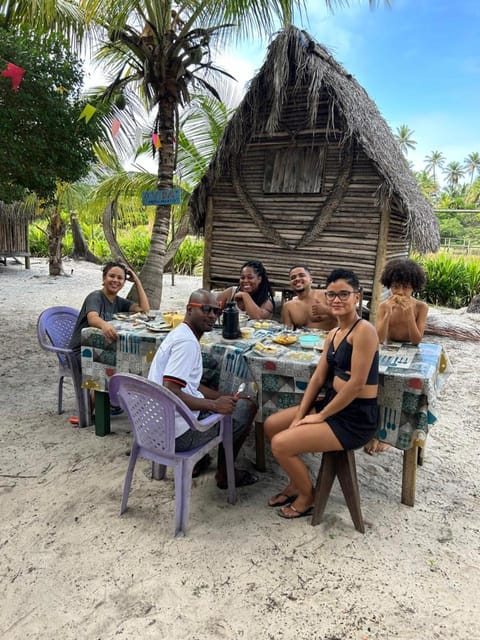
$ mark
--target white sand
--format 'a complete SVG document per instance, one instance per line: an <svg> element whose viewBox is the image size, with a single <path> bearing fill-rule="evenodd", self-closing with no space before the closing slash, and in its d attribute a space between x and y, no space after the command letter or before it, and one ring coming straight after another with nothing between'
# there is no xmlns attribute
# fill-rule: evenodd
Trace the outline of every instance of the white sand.
<svg viewBox="0 0 480 640"><path fill-rule="evenodd" d="M443 396L441 417L428 438L424 467L417 472L416 506L412 508L400 504L402 454L395 450L373 457L356 453L362 504L367 530L364 536L355 531L337 483L334 487L323 522L313 529L308 518L288 523L265 505L269 495L282 488L281 474L269 455L268 469L256 486L240 489L238 503L232 507L213 481L213 471L194 482L188 537L173 539L174 494L171 472L165 482L151 481L147 461L138 462L127 514L118 517L130 438L125 418L112 419L113 436L96 438L92 429L72 428L67 419L76 410L70 382L65 391L66 414L56 415L56 360L38 347L35 329L37 315L48 306L66 304L79 307L87 293L102 283L98 266L65 262L66 271L74 270L72 277L49 278L45 261L34 259L30 272L9 261L7 268L0 264L1 340L1 476L0 572L1 578L0 638L5 639L176 639L413 640L480 639L480 615L477 603L480 586L479 385L478 363L480 352L478 343L428 337L445 345L455 371ZM199 278L177 278L178 285L170 287L166 276L162 308L184 302L189 292L200 284ZM248 442L240 462L252 467L253 440ZM320 456L310 456L312 472L317 472Z"/></svg>

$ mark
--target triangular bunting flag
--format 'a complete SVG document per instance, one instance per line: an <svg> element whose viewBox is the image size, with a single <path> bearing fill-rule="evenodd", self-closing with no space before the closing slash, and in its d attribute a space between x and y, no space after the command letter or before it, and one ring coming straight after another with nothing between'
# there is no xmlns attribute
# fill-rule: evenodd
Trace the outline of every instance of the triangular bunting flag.
<svg viewBox="0 0 480 640"><path fill-rule="evenodd" d="M19 86L25 73L24 69L12 63L7 63L6 69L0 73L0 76L10 77L12 81L12 88L14 92L18 91Z"/></svg>
<svg viewBox="0 0 480 640"><path fill-rule="evenodd" d="M78 119L80 120L80 119L84 118L86 123L88 123L96 111L96 109L93 105L89 104L86 104Z"/></svg>
<svg viewBox="0 0 480 640"><path fill-rule="evenodd" d="M119 131L121 124L119 120L118 119L114 119L112 123L111 129L112 137L115 138Z"/></svg>
<svg viewBox="0 0 480 640"><path fill-rule="evenodd" d="M161 142L160 137L157 133L153 133L152 136L152 141L155 148L156 149L158 150L162 146Z"/></svg>

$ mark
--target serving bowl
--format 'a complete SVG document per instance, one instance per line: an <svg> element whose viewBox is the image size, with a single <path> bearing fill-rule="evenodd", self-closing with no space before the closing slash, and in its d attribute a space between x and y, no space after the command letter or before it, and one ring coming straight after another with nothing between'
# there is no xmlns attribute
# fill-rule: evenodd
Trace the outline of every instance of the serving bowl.
<svg viewBox="0 0 480 640"><path fill-rule="evenodd" d="M307 335L302 335L299 337L299 341L302 348L309 349L314 349L320 343L320 339L317 335L311 334L305 334Z"/></svg>

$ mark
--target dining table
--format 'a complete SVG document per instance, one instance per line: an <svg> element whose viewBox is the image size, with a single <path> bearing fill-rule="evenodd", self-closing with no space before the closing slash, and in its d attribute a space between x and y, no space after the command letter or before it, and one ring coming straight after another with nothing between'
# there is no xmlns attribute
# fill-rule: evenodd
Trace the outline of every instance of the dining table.
<svg viewBox="0 0 480 640"><path fill-rule="evenodd" d="M272 322L265 327L254 328L250 338L223 339L220 327L204 334L200 341L204 368L203 383L227 393L235 393L242 382L246 385L244 393L256 400L258 407L255 424L256 464L258 470L265 471L265 441L262 422L272 413L299 403L319 359L325 335L317 332L319 340L316 348L302 349L298 340L288 346L275 343L282 330L282 326ZM439 418L439 393L449 372L448 358L439 344L421 342L418 346L396 343L380 346L379 413L377 439L403 451L402 489L401 502L413 507L415 499L416 469L423 461L422 455L429 430ZM148 376L149 367L159 345L168 334L166 330L155 330L147 323L128 320L116 321L118 340L108 342L99 329L89 327L82 330L81 344L82 386L95 392L95 434L102 437L110 433L110 406L108 398L108 385L110 377L118 372Z"/></svg>

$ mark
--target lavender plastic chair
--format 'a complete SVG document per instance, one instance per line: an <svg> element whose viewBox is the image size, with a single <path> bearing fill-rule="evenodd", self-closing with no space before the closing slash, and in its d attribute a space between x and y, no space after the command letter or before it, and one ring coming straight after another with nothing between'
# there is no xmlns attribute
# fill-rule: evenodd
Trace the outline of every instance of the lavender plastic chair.
<svg viewBox="0 0 480 640"><path fill-rule="evenodd" d="M55 306L47 309L40 314L37 323L37 335L41 347L47 351L53 352L57 355L59 363L58 396L58 415L63 412L62 404L63 396L63 381L66 376L72 379L77 404L80 427L88 426L91 422L91 416L88 391L81 388L82 377L78 362L72 350L69 346L71 338L79 313L75 308L64 306Z"/></svg>
<svg viewBox="0 0 480 640"><path fill-rule="evenodd" d="M175 490L175 536L184 535L188 524L193 466L210 450L222 442L225 450L228 490L228 502L234 505L236 501L236 495L234 471L232 425L231 416L213 414L198 422L187 406L174 394L164 387L139 376L131 374L114 374L109 383L109 393L113 404L121 406L125 411L131 423L133 434L133 441L127 473L125 478L120 515L126 510L133 473L138 455L152 461L152 477L163 478L166 466L174 466ZM219 422L219 434L204 445L182 453L175 453L175 411L184 418L192 429L205 431Z"/></svg>

